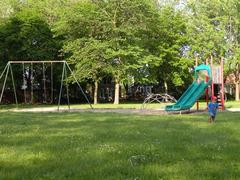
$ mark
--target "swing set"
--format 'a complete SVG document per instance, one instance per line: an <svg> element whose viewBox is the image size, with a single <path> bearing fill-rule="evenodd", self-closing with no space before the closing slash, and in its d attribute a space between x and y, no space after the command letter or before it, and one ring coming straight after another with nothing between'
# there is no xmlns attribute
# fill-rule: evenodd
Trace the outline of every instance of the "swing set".
<svg viewBox="0 0 240 180"><path fill-rule="evenodd" d="M59 110L61 102L62 95L63 89L63 84L65 84L66 89L67 99L68 109L70 110L69 90L69 86L67 82L64 83L64 79L67 79L68 75L67 70L69 71L74 80L92 110L93 108L87 96L84 92L80 84L69 65L66 61L9 61L2 72L0 76L0 80L4 77L3 85L0 96L0 103L1 105L3 99L3 95L5 90L7 79L9 75L9 70L10 72L10 78L11 78L14 95L15 103L18 108L18 101L15 82L14 80L14 76L12 68L14 65L18 64L22 65L22 73L23 83L22 87L24 99L24 102L27 103L27 91L26 93L27 86L26 73L30 78L30 103L33 104L34 88L34 76L33 74L34 70L33 65L36 64L42 64L42 75L43 95L43 103L47 103L47 98L46 77L46 65L50 66L50 83L51 89L50 87L51 104L53 101L54 90L53 85L54 80L53 77L53 64L62 64L62 71L61 78L60 89L58 97L58 110ZM26 69L26 65L28 65L27 67Z"/></svg>

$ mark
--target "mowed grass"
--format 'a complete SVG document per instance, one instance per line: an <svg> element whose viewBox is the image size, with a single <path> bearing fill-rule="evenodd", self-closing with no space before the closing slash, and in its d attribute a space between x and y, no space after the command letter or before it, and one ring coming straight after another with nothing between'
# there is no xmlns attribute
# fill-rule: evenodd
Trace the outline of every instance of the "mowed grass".
<svg viewBox="0 0 240 180"><path fill-rule="evenodd" d="M96 179L213 179L240 179L240 158L239 154L240 148L240 113L233 113L229 112L219 113L217 119L216 123L212 124L207 123L207 114L178 115L146 116L133 114L129 115L125 114L105 113L24 113L2 112L0 118L0 179Z"/></svg>

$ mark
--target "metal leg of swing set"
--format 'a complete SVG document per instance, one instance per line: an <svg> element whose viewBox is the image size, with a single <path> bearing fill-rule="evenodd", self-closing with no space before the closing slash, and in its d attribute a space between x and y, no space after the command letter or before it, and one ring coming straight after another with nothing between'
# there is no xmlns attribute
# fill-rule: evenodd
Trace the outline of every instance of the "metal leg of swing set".
<svg viewBox="0 0 240 180"><path fill-rule="evenodd" d="M14 93L16 106L18 107L18 102L17 97L15 84L14 79L12 68L11 64L9 65L10 69L10 70L12 82Z"/></svg>
<svg viewBox="0 0 240 180"><path fill-rule="evenodd" d="M68 82L66 82L66 86L67 96L68 108L70 111L70 106L69 95L69 91ZM67 79L67 73L66 64L64 69L65 73L65 79Z"/></svg>
<svg viewBox="0 0 240 180"><path fill-rule="evenodd" d="M25 71L25 67L24 63L22 63L23 71L22 73L23 77L23 85L26 86L25 81L25 75L24 77ZM24 103L26 104L27 103L26 94L26 87L23 87L24 95Z"/></svg>
<svg viewBox="0 0 240 180"><path fill-rule="evenodd" d="M51 62L51 105L53 102L53 65Z"/></svg>
<svg viewBox="0 0 240 180"><path fill-rule="evenodd" d="M91 108L92 110L93 108L89 100L83 90L80 84L74 74L67 62L64 63L68 66L67 67L69 70L74 79L78 86L80 90L84 96Z"/></svg>
<svg viewBox="0 0 240 180"><path fill-rule="evenodd" d="M42 72L43 70L43 89L44 93L43 91L44 95L44 98L43 103L46 103L47 101L46 88L46 82L45 69L45 65L43 62Z"/></svg>
<svg viewBox="0 0 240 180"><path fill-rule="evenodd" d="M3 97L4 89L5 89L6 81L7 80L8 74L9 73L9 67L10 66L9 63L6 65L6 67L5 67L6 69L5 79L4 79L3 87L2 87L1 96L0 96L0 103L2 102L2 97ZM3 72L2 75L3 75ZM7 68L6 67L7 67Z"/></svg>
<svg viewBox="0 0 240 180"><path fill-rule="evenodd" d="M0 76L0 81L3 76L8 67L9 63L5 66L5 67Z"/></svg>
<svg viewBox="0 0 240 180"><path fill-rule="evenodd" d="M17 97L15 84L14 79L12 68L10 63L8 63L5 68L4 71L1 76L2 77L5 71L6 71L3 87L1 93L0 100L0 104L2 101L3 95L5 88L7 79L9 72L10 69L11 78L14 92L15 101L17 108L18 106L18 102Z"/></svg>
<svg viewBox="0 0 240 180"><path fill-rule="evenodd" d="M31 104L33 104L33 63L31 63L31 78L30 76L31 80Z"/></svg>
<svg viewBox="0 0 240 180"><path fill-rule="evenodd" d="M65 63L63 63L63 69L61 79L60 91L58 101L58 110L59 112L61 100L62 92L63 82L64 76L65 70L64 72L65 67Z"/></svg>
<svg viewBox="0 0 240 180"><path fill-rule="evenodd" d="M62 92L63 85L64 75L66 79L67 77L66 63L64 63L63 66L62 76L61 80L61 84L59 96L58 103L58 112L60 108L60 107ZM69 95L69 90L67 82L66 83L67 98L68 106L68 110L70 110L70 106Z"/></svg>

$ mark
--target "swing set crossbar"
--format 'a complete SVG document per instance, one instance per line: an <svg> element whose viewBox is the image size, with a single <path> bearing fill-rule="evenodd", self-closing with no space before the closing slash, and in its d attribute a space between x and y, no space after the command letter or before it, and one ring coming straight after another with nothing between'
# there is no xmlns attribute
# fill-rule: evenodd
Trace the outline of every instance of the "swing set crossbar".
<svg viewBox="0 0 240 180"><path fill-rule="evenodd" d="M66 61L61 61L57 60L55 61L10 61L7 63L14 64L19 64L26 63L27 65L27 63L31 64L31 63L35 64L50 63L66 63Z"/></svg>

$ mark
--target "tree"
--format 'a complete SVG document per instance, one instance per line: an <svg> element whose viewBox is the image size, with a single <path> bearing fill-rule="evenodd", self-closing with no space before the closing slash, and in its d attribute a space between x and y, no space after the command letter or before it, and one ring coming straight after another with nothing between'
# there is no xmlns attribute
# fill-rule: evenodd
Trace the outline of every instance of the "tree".
<svg viewBox="0 0 240 180"><path fill-rule="evenodd" d="M1 3L0 10L0 20L3 19L7 18L8 17L9 17L13 10L11 6L11 4L9 0L3 0L5 1L1 0L0 3Z"/></svg>
<svg viewBox="0 0 240 180"><path fill-rule="evenodd" d="M107 57L109 64L112 70L112 75L115 81L115 91L114 104L119 104L119 91L120 83L126 80L130 76L136 77L136 74L138 74L138 80L144 80L141 78L145 78L145 74L143 73L140 74L141 70L156 59L161 60L159 57L145 49L143 44L146 33L151 29L152 22L156 22L156 18L158 17L157 9L153 1L127 0L119 1L115 0L111 1L94 1L100 8L105 20L104 27L105 32L104 41L107 41L109 45L107 51Z"/></svg>
<svg viewBox="0 0 240 180"><path fill-rule="evenodd" d="M215 59L220 59L221 56L225 57L225 63L227 68L226 72L235 74L236 96L236 100L239 100L239 49L240 49L239 44L239 14L240 4L237 0L233 0L227 1L228 0L220 1L216 0L210 1L206 0L202 1L190 0L189 3L189 18L190 16L188 28L191 39L190 47L192 55L197 55L201 58L204 59L210 56L215 56Z"/></svg>
<svg viewBox="0 0 240 180"><path fill-rule="evenodd" d="M226 42L228 46L228 48L226 54L226 61L225 63L227 68L227 72L228 74L233 73L235 77L235 100L239 102L240 86L240 38L239 34L240 24L239 20L240 16L239 12L240 8L240 2L236 0L232 0L230 1L226 1L224 5L224 12L226 16L226 23L225 30Z"/></svg>
<svg viewBox="0 0 240 180"><path fill-rule="evenodd" d="M89 81L94 83L94 105L99 101L97 100L98 94L98 84L106 72L108 67L105 61L105 53L107 44L101 40L102 32L102 20L100 12L95 4L88 1L85 2L81 2L75 5L66 8L66 13L62 14L60 21L56 22L54 30L56 35L65 39L64 46L62 51L69 62L75 66L74 71L78 80L83 81Z"/></svg>
<svg viewBox="0 0 240 180"><path fill-rule="evenodd" d="M24 8L16 12L13 12L9 17L5 19L5 22L1 24L0 29L0 54L1 64L5 66L8 61L22 60L26 61L31 60L53 60L58 58L58 46L57 42L54 38L49 26L39 13L33 10ZM27 84L27 88L31 88L33 71L29 68L25 66L26 70L25 70L24 74L19 70L15 73L16 82L18 86L22 85L22 77L24 76ZM37 76L36 72L33 76Z"/></svg>
<svg viewBox="0 0 240 180"><path fill-rule="evenodd" d="M53 37L53 35L47 23L43 20L39 14L34 11L27 9L22 9L22 10L10 16L6 23L2 24L0 28L0 55L1 59L7 60L35 60L50 59L54 59L57 55L58 50L56 46L56 42Z"/></svg>
<svg viewBox="0 0 240 180"><path fill-rule="evenodd" d="M109 71L107 67L108 65L105 59L105 55L106 45L105 43L91 38L92 39L85 39L86 41L82 39L78 39L74 41L70 42L63 48L64 52L72 53L68 60L70 64L75 64L75 69L74 74L76 74L76 78L78 78L81 82L82 80L93 81L94 83L94 104L98 104L98 85L99 83L105 75L105 74L110 73L107 71Z"/></svg>
<svg viewBox="0 0 240 180"><path fill-rule="evenodd" d="M141 79L140 75L136 76L143 67L159 58L150 52L149 49L144 49L145 46L142 43L142 39L147 37L144 35L151 29L149 22L154 22L152 17L157 18L157 9L144 1L137 0L131 1L127 0L119 1L86 1L78 3L78 5L71 8L67 12L57 24L55 29L58 36L66 37L66 47L71 47L71 50L67 48L63 51L69 51L70 60L72 55L75 60L76 68L79 68L84 62L87 63L92 64L92 62L97 62L94 64L106 64L107 73L110 71L115 81L115 94L114 103L119 104L119 89L120 83L128 79L129 76L137 77L136 79ZM84 61L83 55L88 54L91 48L91 62ZM89 64L89 72L96 72L93 66ZM95 45L93 50L93 46L88 46L92 43ZM82 49L77 48L81 44ZM100 68L97 72L98 72L104 69ZM103 51L105 55L102 55Z"/></svg>
<svg viewBox="0 0 240 180"><path fill-rule="evenodd" d="M192 65L192 61L185 57L184 54L185 49L188 44L187 28L186 19L181 11L177 10L172 6L162 6L160 10L160 16L159 20L160 22L157 27L158 30L156 38L157 42L155 45L156 52L158 52L162 59L162 63L152 67L151 71L155 74L157 81L163 81L166 94L168 91L168 84L173 84L176 86L180 86L184 85L184 83L189 77L188 68Z"/></svg>
<svg viewBox="0 0 240 180"><path fill-rule="evenodd" d="M225 16L221 12L223 8L223 2L216 0L210 1L206 0L202 1L190 0L188 6L189 15L188 24L188 31L190 38L190 51L192 59L197 56L204 62L207 57L213 56L219 58L225 54L226 50L226 44L224 40L225 32Z"/></svg>

